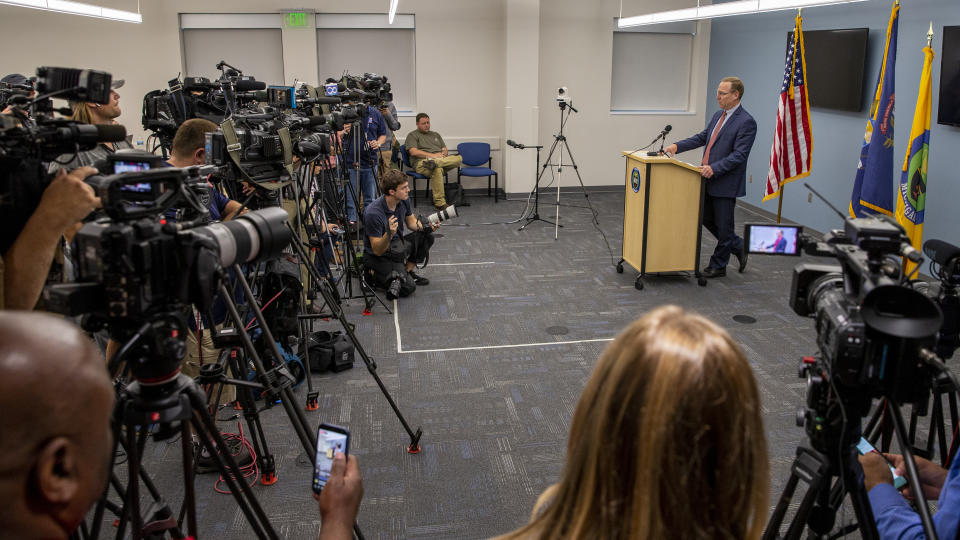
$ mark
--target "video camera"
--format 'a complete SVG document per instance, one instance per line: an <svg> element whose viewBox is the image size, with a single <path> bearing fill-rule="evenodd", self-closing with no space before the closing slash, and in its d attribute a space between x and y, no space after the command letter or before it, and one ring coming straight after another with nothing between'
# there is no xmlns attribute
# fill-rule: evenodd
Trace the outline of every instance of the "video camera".
<svg viewBox="0 0 960 540"><path fill-rule="evenodd" d="M205 182L211 167L153 168L148 156L120 155L114 162L114 169L129 168L140 159L141 169L104 176L96 175L87 179L102 201L107 216L85 224L75 236L78 258L76 283L47 286L42 295L45 309L68 315L88 315L94 326L106 324L117 341L138 340L133 357L153 360L131 366L135 379L159 384L176 376L184 352L182 340L176 337L186 331L185 309L193 303L202 314L210 311L222 276L221 269L237 263L253 262L277 257L290 241L286 212L280 208L269 208L237 217L229 222L196 227L198 221L173 223L160 218L162 214L176 204L185 203L200 211L205 210L189 188L190 184Z"/></svg>
<svg viewBox="0 0 960 540"><path fill-rule="evenodd" d="M109 102L112 77L109 73L69 68L41 67L37 69L37 89L42 94L33 99L22 95L11 101L12 113L0 116L0 229L13 232L0 241L0 253L6 251L39 203L43 192L53 178L47 171L47 163L56 160L59 156L92 149L102 142L117 142L125 139L125 129L118 125L92 125L54 117L54 111L68 116L72 111L67 108L54 109L51 97L105 103Z"/></svg>
<svg viewBox="0 0 960 540"><path fill-rule="evenodd" d="M934 376L921 357L921 350L932 347L942 319L939 307L929 298L906 284L900 270L901 256L917 262L922 260L901 227L893 221L875 218L847 218L843 230L834 230L819 241L807 235L797 234L797 246L809 255L837 258L839 265L801 263L794 268L789 304L796 314L814 317L821 359L804 359L800 374L808 380L807 408L798 415L798 423L805 426L814 446L822 451L837 442L839 417L834 406L839 402L850 412L862 416L868 414L872 398L887 397L898 403L911 403L920 409L926 405ZM746 239L759 236L758 225L747 225ZM772 253L746 240L750 253ZM778 226L781 231L790 227Z"/></svg>
<svg viewBox="0 0 960 540"><path fill-rule="evenodd" d="M233 69L224 69L220 78L214 81L204 77L187 77L182 80L178 77L169 81L167 89L149 91L144 97L142 108L142 124L145 129L156 134L163 148L169 151L171 147L173 138L179 126L189 119L200 118L219 124L232 113L250 106L258 101L266 101L266 84ZM228 65L221 61L217 66L219 70Z"/></svg>

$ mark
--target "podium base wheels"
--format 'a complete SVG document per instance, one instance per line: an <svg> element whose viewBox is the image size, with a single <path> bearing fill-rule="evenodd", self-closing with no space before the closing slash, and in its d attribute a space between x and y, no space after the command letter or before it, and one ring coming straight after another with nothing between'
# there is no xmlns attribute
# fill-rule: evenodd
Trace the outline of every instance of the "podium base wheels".
<svg viewBox="0 0 960 540"><path fill-rule="evenodd" d="M707 285L707 279L703 277L699 277L701 278L698 278L697 282L699 286L704 287Z"/></svg>
<svg viewBox="0 0 960 540"><path fill-rule="evenodd" d="M616 264L616 271L618 274L622 274L624 272L624 268L622 262Z"/></svg>
<svg viewBox="0 0 960 540"><path fill-rule="evenodd" d="M644 288L644 284L639 276L636 280L634 285L637 290L643 290Z"/></svg>

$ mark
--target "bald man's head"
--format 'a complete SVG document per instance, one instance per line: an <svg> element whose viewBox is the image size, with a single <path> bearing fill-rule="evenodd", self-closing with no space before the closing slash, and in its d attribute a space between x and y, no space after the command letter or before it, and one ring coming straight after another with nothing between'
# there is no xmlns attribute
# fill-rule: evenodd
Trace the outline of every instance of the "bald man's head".
<svg viewBox="0 0 960 540"><path fill-rule="evenodd" d="M0 312L0 412L0 456L0 496L0 538L65 537L76 528L104 488L112 444L110 424L114 392L99 352L78 327L63 319L36 312Z"/></svg>

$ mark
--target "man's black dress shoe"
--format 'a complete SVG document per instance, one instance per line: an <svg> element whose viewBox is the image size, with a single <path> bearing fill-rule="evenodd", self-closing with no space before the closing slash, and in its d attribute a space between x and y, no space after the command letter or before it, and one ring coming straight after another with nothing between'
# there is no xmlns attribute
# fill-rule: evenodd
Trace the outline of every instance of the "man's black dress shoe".
<svg viewBox="0 0 960 540"><path fill-rule="evenodd" d="M708 278L724 277L726 274L725 268L719 268L706 267L702 272L702 276Z"/></svg>
<svg viewBox="0 0 960 540"><path fill-rule="evenodd" d="M749 254L744 247L741 251L735 254L735 255L739 262L738 272L743 273L747 267L748 259Z"/></svg>

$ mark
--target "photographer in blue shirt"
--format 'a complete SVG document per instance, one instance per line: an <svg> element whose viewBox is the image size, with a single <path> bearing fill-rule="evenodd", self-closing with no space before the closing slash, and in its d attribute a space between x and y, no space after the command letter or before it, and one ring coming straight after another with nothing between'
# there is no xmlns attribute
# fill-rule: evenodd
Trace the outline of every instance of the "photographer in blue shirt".
<svg viewBox="0 0 960 540"><path fill-rule="evenodd" d="M376 199L376 183L377 163L379 154L378 150L386 141L387 129L382 115L376 108L362 104L357 106L366 112L361 116L360 123L364 129L363 134L356 134L351 132L352 124L345 125L343 135L343 151L344 165L349 170L350 184L346 194L347 217L352 226L357 220L356 202L362 192L364 209ZM358 175L360 185L358 190Z"/></svg>

